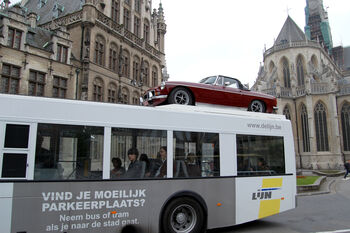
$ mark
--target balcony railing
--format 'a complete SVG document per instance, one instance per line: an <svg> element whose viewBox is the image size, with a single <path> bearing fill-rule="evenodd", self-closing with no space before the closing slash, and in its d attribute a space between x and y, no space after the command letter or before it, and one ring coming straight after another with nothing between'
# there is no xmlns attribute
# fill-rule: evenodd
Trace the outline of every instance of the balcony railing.
<svg viewBox="0 0 350 233"><path fill-rule="evenodd" d="M311 94L322 94L329 93L330 89L329 86L331 85L328 83L319 83L313 82L315 83L311 83Z"/></svg>
<svg viewBox="0 0 350 233"><path fill-rule="evenodd" d="M262 91L263 93L271 95L276 97L276 88L269 88L271 89L266 89Z"/></svg>
<svg viewBox="0 0 350 233"><path fill-rule="evenodd" d="M310 47L321 48L319 43L314 41L297 41L299 42L294 42L282 44L276 45L269 49L265 51L264 56L264 57L274 52L279 51L285 49L292 48L303 47L307 46Z"/></svg>
<svg viewBox="0 0 350 233"><path fill-rule="evenodd" d="M281 87L281 97L292 97L292 89L291 88Z"/></svg>
<svg viewBox="0 0 350 233"><path fill-rule="evenodd" d="M296 87L296 95L297 97L302 96L304 96L306 93L305 86L304 85Z"/></svg>
<svg viewBox="0 0 350 233"><path fill-rule="evenodd" d="M339 92L338 94L339 96L348 95L350 94L350 83L348 84L346 84L339 86Z"/></svg>

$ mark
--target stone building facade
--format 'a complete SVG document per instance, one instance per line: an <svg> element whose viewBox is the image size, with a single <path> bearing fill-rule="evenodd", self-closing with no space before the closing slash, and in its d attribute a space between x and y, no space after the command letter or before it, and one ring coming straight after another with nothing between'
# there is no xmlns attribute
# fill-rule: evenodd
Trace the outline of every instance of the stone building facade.
<svg viewBox="0 0 350 233"><path fill-rule="evenodd" d="M0 92L17 94L64 98L128 104L139 104L139 98L145 90L160 83L168 78L165 67L165 60L164 47L166 27L162 5L152 11L152 0L114 0L110 1L96 0L24 0L19 4L8 8L8 0L3 0L0 23L1 29L0 46L0 65L1 73Z"/></svg>
<svg viewBox="0 0 350 233"><path fill-rule="evenodd" d="M291 120L293 131L296 155L297 167L307 169L343 169L344 160L350 159L350 75L344 70L338 67L326 49L317 41L310 40L288 15L288 17L273 46L264 52L264 61L260 68L257 80L251 89L273 95L278 98L278 113L284 115Z"/></svg>

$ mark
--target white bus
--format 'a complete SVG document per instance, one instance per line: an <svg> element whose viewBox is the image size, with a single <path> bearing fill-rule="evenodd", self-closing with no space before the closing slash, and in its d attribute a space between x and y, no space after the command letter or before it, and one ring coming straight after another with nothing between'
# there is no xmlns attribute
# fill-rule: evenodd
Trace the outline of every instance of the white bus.
<svg viewBox="0 0 350 233"><path fill-rule="evenodd" d="M41 233L56 232L69 233L94 232L119 233L128 227L140 232L158 233L203 232L207 229L226 227L262 218L295 208L296 185L295 160L291 123L280 115L257 113L234 110L219 110L189 106L165 106L157 108L34 97L0 94L0 233Z"/></svg>

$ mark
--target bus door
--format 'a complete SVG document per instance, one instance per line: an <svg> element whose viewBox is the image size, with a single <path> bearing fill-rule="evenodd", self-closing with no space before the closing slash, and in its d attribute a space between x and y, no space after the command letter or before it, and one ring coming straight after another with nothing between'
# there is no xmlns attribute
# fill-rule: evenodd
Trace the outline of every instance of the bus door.
<svg viewBox="0 0 350 233"><path fill-rule="evenodd" d="M26 123L0 122L0 179L33 179L34 152L35 138L37 125L32 123Z"/></svg>

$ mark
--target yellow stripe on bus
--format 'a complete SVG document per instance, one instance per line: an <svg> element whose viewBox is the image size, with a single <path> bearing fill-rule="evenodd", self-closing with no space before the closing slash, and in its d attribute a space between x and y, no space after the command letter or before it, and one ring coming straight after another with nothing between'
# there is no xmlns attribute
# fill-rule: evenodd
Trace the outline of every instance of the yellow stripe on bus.
<svg viewBox="0 0 350 233"><path fill-rule="evenodd" d="M283 178L270 178L268 179L263 179L262 189L263 188L269 188L282 187Z"/></svg>
<svg viewBox="0 0 350 233"><path fill-rule="evenodd" d="M280 199L276 199L272 200L262 200L260 201L259 218L262 218L276 214L280 212Z"/></svg>

